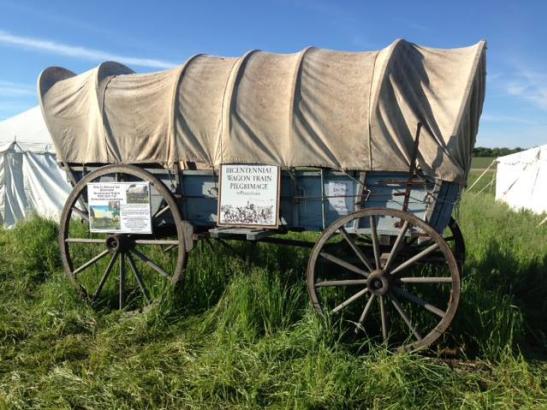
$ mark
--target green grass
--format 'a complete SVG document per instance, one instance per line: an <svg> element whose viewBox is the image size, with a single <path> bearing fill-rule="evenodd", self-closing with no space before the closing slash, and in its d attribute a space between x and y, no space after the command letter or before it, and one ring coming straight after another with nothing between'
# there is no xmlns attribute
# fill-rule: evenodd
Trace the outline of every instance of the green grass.
<svg viewBox="0 0 547 410"><path fill-rule="evenodd" d="M275 408L546 408L547 379L547 280L547 227L536 227L541 218L527 213L513 213L501 204L494 204L491 195L466 196L458 211L468 251L460 310L444 343L455 351L450 357L427 354L396 354L375 346L365 350L343 341L313 313L308 304L304 281L306 250L260 245L253 265L248 267L228 249L203 243L191 252L186 283L182 290L166 292L159 304L143 314L103 310L98 313L80 300L62 273L56 242L57 226L37 218L19 225L13 230L0 233L0 408L259 408L268 406Z"/></svg>

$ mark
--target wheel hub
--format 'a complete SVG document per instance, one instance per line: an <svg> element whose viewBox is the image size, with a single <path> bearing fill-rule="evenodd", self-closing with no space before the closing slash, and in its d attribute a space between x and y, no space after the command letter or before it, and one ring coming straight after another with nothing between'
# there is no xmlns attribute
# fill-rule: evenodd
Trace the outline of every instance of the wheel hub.
<svg viewBox="0 0 547 410"><path fill-rule="evenodd" d="M126 235L111 235L106 238L106 247L113 253L117 251L121 252L125 252L132 248L133 244L134 244L133 240Z"/></svg>
<svg viewBox="0 0 547 410"><path fill-rule="evenodd" d="M372 294L381 296L386 294L388 291L390 286L390 282L389 275L385 274L382 270L374 270L369 276L367 280L367 286L369 290Z"/></svg>

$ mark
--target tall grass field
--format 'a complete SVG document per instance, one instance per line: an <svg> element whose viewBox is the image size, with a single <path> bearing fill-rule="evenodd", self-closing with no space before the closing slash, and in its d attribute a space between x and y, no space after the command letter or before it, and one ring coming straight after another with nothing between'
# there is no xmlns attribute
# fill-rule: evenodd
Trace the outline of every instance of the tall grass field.
<svg viewBox="0 0 547 410"><path fill-rule="evenodd" d="M449 332L450 349L437 348L423 353L396 353L381 347L346 342L311 310L305 288L305 273L308 251L260 244L250 266L226 247L201 243L191 252L184 289L166 291L160 301L142 313L93 309L79 298L62 271L57 243L58 225L36 218L20 224L14 230L0 230L0 408L92 409L185 408L287 408L322 409L369 408L547 408L547 226L537 227L542 217L522 212L518 214L495 202L491 194L465 196L456 213L466 240L467 254L460 307ZM235 251L244 251L245 243L234 243Z"/></svg>

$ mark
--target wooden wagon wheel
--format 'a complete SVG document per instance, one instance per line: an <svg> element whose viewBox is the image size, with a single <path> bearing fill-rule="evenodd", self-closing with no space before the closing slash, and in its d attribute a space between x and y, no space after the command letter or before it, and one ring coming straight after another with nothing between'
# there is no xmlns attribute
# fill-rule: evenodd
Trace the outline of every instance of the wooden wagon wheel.
<svg viewBox="0 0 547 410"><path fill-rule="evenodd" d="M454 255L444 239L430 225L413 215L402 211L379 208L362 209L340 218L325 230L313 248L309 259L307 271L307 287L313 305L318 312L336 317L351 325L357 335L362 332L371 339L380 341L398 349L412 351L428 347L442 335L450 324L456 312L460 294L460 276L459 267ZM389 226L397 235L381 236L380 220L383 227ZM363 229L355 230L358 226Z"/></svg>
<svg viewBox="0 0 547 410"><path fill-rule="evenodd" d="M67 275L83 297L95 304L116 304L120 309L124 307L135 307L151 303L155 296L159 295L166 283L176 284L182 280L187 256L182 218L177 204L171 193L162 182L145 170L134 166L107 165L92 172L79 181L67 199L61 218L59 239L63 266ZM90 214L87 199L87 187L89 182L144 181L149 182L152 201L152 235L114 234L91 233L89 229Z"/></svg>

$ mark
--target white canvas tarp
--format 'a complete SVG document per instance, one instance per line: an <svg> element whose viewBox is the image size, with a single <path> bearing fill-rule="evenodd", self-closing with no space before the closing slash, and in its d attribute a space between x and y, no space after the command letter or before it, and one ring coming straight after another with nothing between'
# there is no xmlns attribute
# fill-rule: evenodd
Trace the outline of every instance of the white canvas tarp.
<svg viewBox="0 0 547 410"><path fill-rule="evenodd" d="M18 220L35 213L44 217L58 220L67 196L71 189L66 180L65 174L57 164L53 145L39 107L36 107L16 116L0 122L0 223L7 227L13 226Z"/></svg>
<svg viewBox="0 0 547 410"><path fill-rule="evenodd" d="M496 199L505 202L514 209L527 209L539 214L547 211L547 145L544 145L521 152L497 158L496 185Z"/></svg>
<svg viewBox="0 0 547 410"><path fill-rule="evenodd" d="M254 50L237 59L197 55L181 66L168 71L149 74L135 74L123 65L109 62L80 75L58 67L47 68L39 78L39 91L43 112L60 157L68 163L160 163L193 162L215 168L224 163L262 164L295 167L315 166L346 170L407 171L412 159L417 122L424 123L419 146L419 165L426 174L446 180L465 183L483 104L485 80L485 42L459 49L432 49L399 40L382 50L367 52L341 52L312 48L293 54L275 54Z"/></svg>

